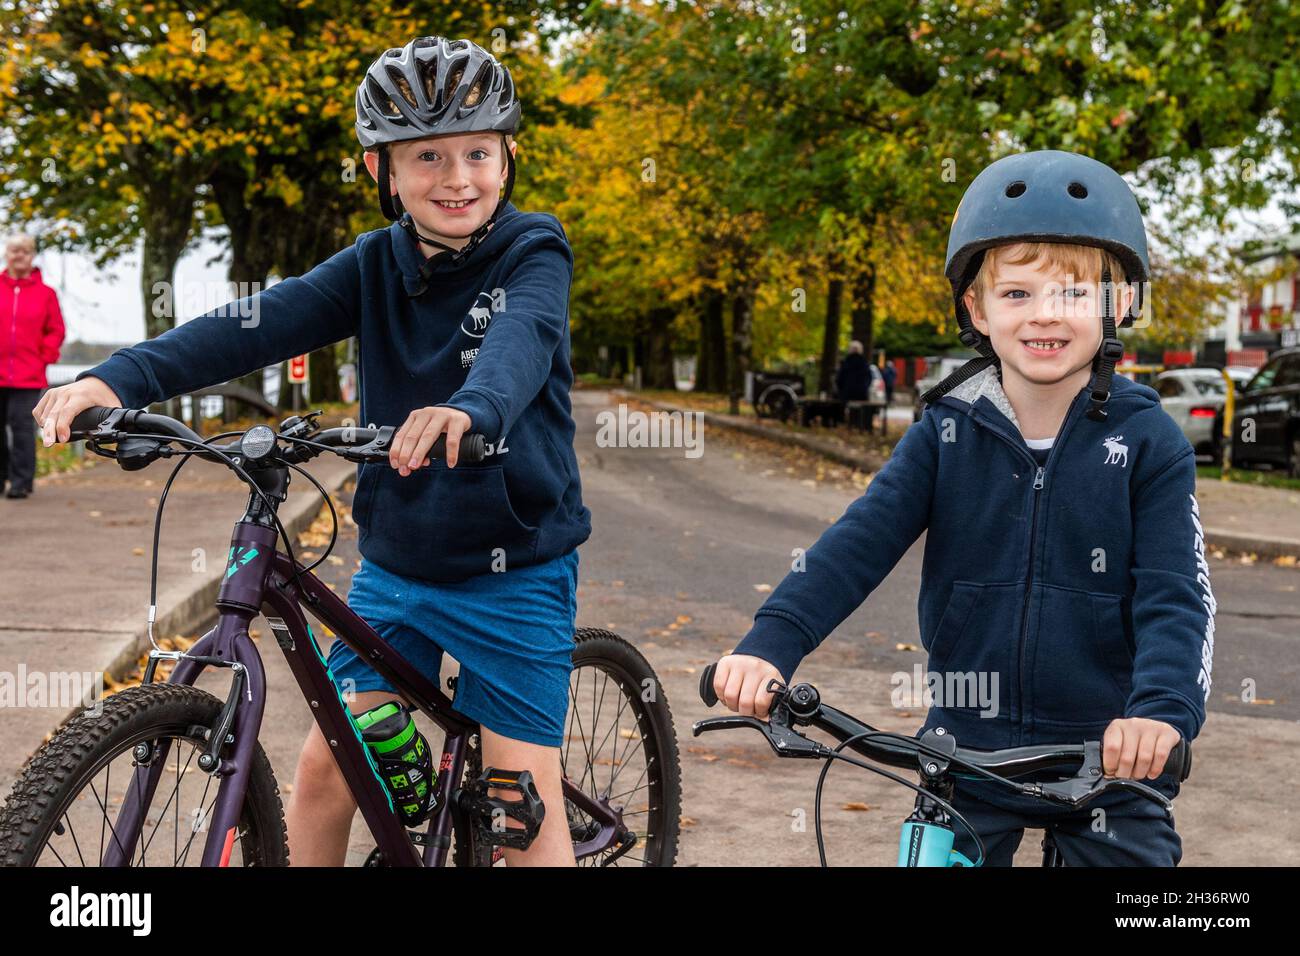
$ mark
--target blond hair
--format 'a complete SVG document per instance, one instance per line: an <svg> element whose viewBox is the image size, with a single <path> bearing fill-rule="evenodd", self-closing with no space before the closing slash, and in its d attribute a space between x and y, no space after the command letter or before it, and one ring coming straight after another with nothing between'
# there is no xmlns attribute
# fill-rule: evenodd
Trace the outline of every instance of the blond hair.
<svg viewBox="0 0 1300 956"><path fill-rule="evenodd" d="M1077 282L1100 282L1104 268L1109 268L1114 283L1127 282L1125 271L1117 258L1109 252L1098 247L1064 243L1042 242L1020 242L996 246L986 251L979 270L970 287L973 291L975 303L979 303L986 291L994 285L999 265L1024 265L1044 260L1041 266L1071 276Z"/></svg>

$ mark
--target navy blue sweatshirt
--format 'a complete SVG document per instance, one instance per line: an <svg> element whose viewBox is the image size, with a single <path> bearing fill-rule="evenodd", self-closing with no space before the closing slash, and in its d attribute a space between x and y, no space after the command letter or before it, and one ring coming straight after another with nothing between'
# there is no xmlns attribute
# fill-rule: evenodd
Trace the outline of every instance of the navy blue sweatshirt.
<svg viewBox="0 0 1300 956"><path fill-rule="evenodd" d="M924 530L927 534L918 606L920 638L929 655L928 671L948 676L972 675L998 690L982 708L977 693L949 694L930 709L921 731L943 726L964 746L990 749L1099 739L1113 718L1142 717L1166 721L1191 741L1203 723L1210 686L1215 608L1197 503L1193 449L1150 388L1116 376L1104 424L1086 419L1087 388L1078 393L1042 466L1037 463L1020 432L994 368L989 368L926 408L863 494L806 554L806 570L789 574L757 613L753 628L735 650L771 661L788 682L799 663L879 585Z"/></svg>
<svg viewBox="0 0 1300 956"><path fill-rule="evenodd" d="M427 259L400 224L358 235L356 242L300 277L290 277L253 296L214 310L146 342L120 350L100 365L83 373L106 381L126 407L140 407L227 380L356 335L359 343L360 425L402 425L414 408L445 405L463 410L491 445L491 454L481 465L447 468L439 460L404 477L386 464L361 464L353 506L361 554L392 572L436 582L457 581L491 571L543 562L572 551L590 535L590 513L582 503L570 400L568 304L573 258L563 227L552 215L522 213L509 203L481 245L458 266L437 259L423 293L419 269Z"/></svg>

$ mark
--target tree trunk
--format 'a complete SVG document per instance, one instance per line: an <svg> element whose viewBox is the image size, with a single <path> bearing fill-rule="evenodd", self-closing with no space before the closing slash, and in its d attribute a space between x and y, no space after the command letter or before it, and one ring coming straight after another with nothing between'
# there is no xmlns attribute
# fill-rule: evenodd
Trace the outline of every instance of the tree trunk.
<svg viewBox="0 0 1300 956"><path fill-rule="evenodd" d="M312 352L309 357L308 366L310 405L315 408L326 402L339 402L341 395L339 385L337 351L336 345L329 345Z"/></svg>
<svg viewBox="0 0 1300 956"><path fill-rule="evenodd" d="M730 414L739 414L740 401L743 395L746 376L751 367L752 349L753 289L746 285L732 295L732 331L728 383Z"/></svg>
<svg viewBox="0 0 1300 956"><path fill-rule="evenodd" d="M146 184L142 209L145 226L142 259L141 284L146 336L151 339L175 327L178 307L174 291L175 267L189 239L194 215L193 184L170 179ZM164 412L176 418L179 414L179 402L169 397ZM195 369L195 377L201 377L203 371Z"/></svg>
<svg viewBox="0 0 1300 956"><path fill-rule="evenodd" d="M672 308L658 307L650 311L646 320L645 351L643 357L643 386L648 388L675 389L675 380L671 334L671 324L675 316Z"/></svg>
<svg viewBox="0 0 1300 956"><path fill-rule="evenodd" d="M853 278L853 306L851 317L853 339L862 342L867 360L873 363L874 313L874 295L876 283L875 263L867 262Z"/></svg>
<svg viewBox="0 0 1300 956"><path fill-rule="evenodd" d="M262 290L273 263L275 224L269 204L250 202L247 190L250 179L241 164L231 163L219 168L208 180L229 233L232 259L227 278L233 284L232 301L257 294ZM264 370L258 368L234 379L239 384L264 395ZM222 421L228 424L240 416L237 404L228 399L223 402ZM259 166L264 160L259 156Z"/></svg>
<svg viewBox="0 0 1300 956"><path fill-rule="evenodd" d="M714 289L705 293L700 316L700 348L697 368L696 391L720 393L725 391L727 386L727 344L724 294Z"/></svg>
<svg viewBox="0 0 1300 956"><path fill-rule="evenodd" d="M838 272L839 264L833 258L829 264L830 274L827 289L827 301L823 343L819 379L819 390L828 394L832 393L832 385L839 354L839 343L841 323L841 306L844 281Z"/></svg>

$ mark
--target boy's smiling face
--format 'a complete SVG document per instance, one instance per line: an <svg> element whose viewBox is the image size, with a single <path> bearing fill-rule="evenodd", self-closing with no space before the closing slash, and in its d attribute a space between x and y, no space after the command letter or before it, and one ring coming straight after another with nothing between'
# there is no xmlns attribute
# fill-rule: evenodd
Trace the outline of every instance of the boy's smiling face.
<svg viewBox="0 0 1300 956"><path fill-rule="evenodd" d="M989 338L1002 366L1004 378L1010 374L1034 385L1052 385L1077 378L1080 389L1086 384L1102 339L1100 270L1088 275L1072 275L1069 269L1041 254L1024 263L1015 260L1026 258L1024 244L1014 244L987 252L983 282L974 283L963 296L974 327ZM1122 281L1123 275L1112 265L1115 287L1114 313L1117 325L1133 300L1134 290Z"/></svg>
<svg viewBox="0 0 1300 956"><path fill-rule="evenodd" d="M495 210L508 175L502 133L484 132L427 138L390 144L390 189L411 215L419 232L459 250ZM378 154L367 151L364 161L373 179L378 178ZM515 153L515 143L510 143L511 155Z"/></svg>

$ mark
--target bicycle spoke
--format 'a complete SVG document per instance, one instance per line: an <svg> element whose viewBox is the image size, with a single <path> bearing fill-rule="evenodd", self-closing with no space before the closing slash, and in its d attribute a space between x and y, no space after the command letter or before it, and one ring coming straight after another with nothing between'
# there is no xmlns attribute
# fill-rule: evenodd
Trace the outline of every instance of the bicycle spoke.
<svg viewBox="0 0 1300 956"><path fill-rule="evenodd" d="M192 744L191 754L182 770L179 765L179 747L174 747L176 762L176 782L170 795L159 814L161 820L172 803L172 797L176 798L175 810L177 818L176 827L174 833L174 862L178 852L179 816L179 790L184 774L188 772L190 765L198 751ZM154 833L150 836L142 851L142 861L144 853L158 832L156 827ZM177 738L175 743L179 744L182 738ZM142 816L142 827L144 820L144 816ZM147 813L147 809L141 813Z"/></svg>
<svg viewBox="0 0 1300 956"><path fill-rule="evenodd" d="M640 771L642 776L637 778L637 783L641 783L641 777L645 777L650 770L650 766L654 761L654 757L647 756L645 770ZM632 742L637 737L629 737L628 742L628 749L623 751L624 757L627 756L627 750L632 749ZM610 780L610 790L614 790L614 779L618 777L616 773ZM625 764L620 759L619 768L620 774ZM641 743L645 743L645 735L640 737Z"/></svg>
<svg viewBox="0 0 1300 956"><path fill-rule="evenodd" d="M113 841L125 855L126 851L122 845L114 827L108 818L108 812L105 800L100 799L97 791L95 790L93 781L91 781L90 788L102 812L101 835L101 841L99 863L102 864L104 855L103 848L104 826L107 825L113 837ZM106 782L106 797L107 795L107 780Z"/></svg>
<svg viewBox="0 0 1300 956"><path fill-rule="evenodd" d="M581 722L579 702L575 700L571 708L571 712L577 724L586 757L586 766L582 776L577 785L579 789L584 789L586 775L592 764L592 758L587 736L586 731Z"/></svg>
<svg viewBox="0 0 1300 956"><path fill-rule="evenodd" d="M577 697L575 689L571 682L570 691L570 695L569 722L566 731L566 737L562 751L562 766L567 766L572 739L569 733L572 726L573 712L575 708L574 702ZM581 680L581 668L576 668L577 680L580 685Z"/></svg>
<svg viewBox="0 0 1300 956"><path fill-rule="evenodd" d="M206 829L208 818L207 810L203 810L204 802L211 787L213 777L209 776L202 795L198 803L202 811L198 822L202 825L198 828L193 828L190 836L186 844L179 862L179 866L184 866L194 839L200 831L200 829ZM214 795L213 802L218 798Z"/></svg>
<svg viewBox="0 0 1300 956"><path fill-rule="evenodd" d="M595 748L597 753L602 749L606 741L621 722L621 716L623 707L627 704L626 699L622 698L619 712L616 716L616 723L605 734L601 739ZM596 786L594 763L588 757L591 763L593 782L593 786ZM599 795L599 790L592 790L593 795Z"/></svg>
<svg viewBox="0 0 1300 956"><path fill-rule="evenodd" d="M638 720L636 724L636 731L635 735L628 738L628 742L624 749L622 754L618 756L616 767L616 772L612 774L609 787L611 791L616 778L625 764L624 760L634 744L638 742L644 744L645 740L644 734L640 733L640 721Z"/></svg>
<svg viewBox="0 0 1300 956"><path fill-rule="evenodd" d="M75 829L66 811L62 818L66 823L66 828L71 836L74 847L76 850L80 866L85 867L85 862L78 841L75 834ZM62 864L63 861L57 850L47 843L47 847L51 849ZM64 863L65 867L68 864Z"/></svg>

